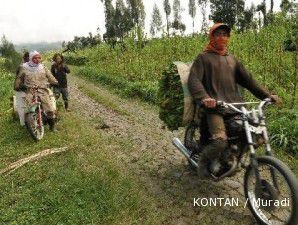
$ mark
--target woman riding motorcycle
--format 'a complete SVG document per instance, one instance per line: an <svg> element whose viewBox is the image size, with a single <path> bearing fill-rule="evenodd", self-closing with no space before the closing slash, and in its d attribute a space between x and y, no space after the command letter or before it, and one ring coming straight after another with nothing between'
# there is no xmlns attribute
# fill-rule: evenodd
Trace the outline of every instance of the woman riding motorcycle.
<svg viewBox="0 0 298 225"><path fill-rule="evenodd" d="M25 100L25 104L29 107L32 101L33 96L29 88L38 87L38 95L41 101L42 106L47 115L50 128L51 131L55 131L55 120L54 122L55 114L55 108L50 98L51 91L48 89L50 85L57 85L58 83L54 76L51 73L41 62L41 55L36 51L32 51L29 55L29 62L24 63L19 69L18 75L17 75L15 83L15 87L14 87L16 91L22 91L26 93Z"/></svg>

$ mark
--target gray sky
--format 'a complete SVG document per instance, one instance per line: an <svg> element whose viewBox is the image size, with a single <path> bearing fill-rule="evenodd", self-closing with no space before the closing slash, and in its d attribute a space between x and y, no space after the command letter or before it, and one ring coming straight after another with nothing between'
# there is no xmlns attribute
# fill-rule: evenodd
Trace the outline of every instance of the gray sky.
<svg viewBox="0 0 298 225"><path fill-rule="evenodd" d="M78 36L86 35L90 32L95 33L98 26L101 33L105 33L104 12L103 5L100 0L13 0L0 0L1 5L0 12L0 35L5 34L8 40L9 40L16 44L27 42L31 43L44 41L49 42L68 40L72 40L75 35ZM162 12L164 23L165 21L165 16L163 10L163 0L143 0L145 6L146 16L146 32L149 33L152 10L154 3L156 3ZM192 33L192 20L188 14L188 0L180 0L183 9L182 18L187 28L186 33ZM197 8L197 13L195 25L197 31L200 27L200 12ZM246 5L250 6L252 2L256 5L263 1L261 0L246 0ZM275 5L274 10L278 11L281 0L274 0ZM174 0L170 0L171 4ZM267 0L268 4L271 0Z"/></svg>

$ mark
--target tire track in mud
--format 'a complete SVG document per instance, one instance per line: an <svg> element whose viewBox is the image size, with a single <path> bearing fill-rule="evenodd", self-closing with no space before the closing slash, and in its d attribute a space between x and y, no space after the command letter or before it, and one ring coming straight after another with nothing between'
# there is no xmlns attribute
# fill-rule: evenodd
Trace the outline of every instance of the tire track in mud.
<svg viewBox="0 0 298 225"><path fill-rule="evenodd" d="M248 209L244 208L245 199L243 193L243 171L235 176L216 183L206 180L200 180L193 171L188 168L185 158L175 149L171 142L173 137L183 138L183 129L173 133L163 128L163 123L159 120L155 106L148 105L137 100L123 99L103 88L95 85L76 76L70 76L70 95L73 103L72 110L84 117L91 119L101 118L107 126L105 129L100 129L100 122L95 122L93 127L108 135L117 138L131 141L132 148L120 152L116 152L117 157L122 161L139 176L141 180L147 184L147 188L152 196L160 200L159 210L166 210L167 219L163 224L246 224L256 224ZM119 114L110 108L98 103L79 90L80 85L87 86L93 91L118 104L120 108L128 112L128 116ZM199 206L193 206L194 202L194 198L233 198L239 201L239 206L211 206L207 207Z"/></svg>

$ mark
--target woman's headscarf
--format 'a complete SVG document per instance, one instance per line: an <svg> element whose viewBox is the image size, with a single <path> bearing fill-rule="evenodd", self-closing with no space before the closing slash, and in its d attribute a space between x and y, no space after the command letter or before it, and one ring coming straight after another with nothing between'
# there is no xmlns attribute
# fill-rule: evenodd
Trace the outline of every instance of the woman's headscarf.
<svg viewBox="0 0 298 225"><path fill-rule="evenodd" d="M42 64L40 63L37 64L32 61L33 57L37 55L40 55L40 53L35 50L33 52L32 50L29 54L29 62L24 63L23 66L30 71L33 72L37 71L43 68Z"/></svg>
<svg viewBox="0 0 298 225"><path fill-rule="evenodd" d="M209 35L209 42L204 51L207 52L212 52L216 53L220 55L227 55L228 53L227 45L228 43L229 37L222 37L217 40L215 40L214 34L215 30L219 28L223 28L227 30L229 36L230 34L230 29L228 26L228 25L221 23L217 23L210 28Z"/></svg>

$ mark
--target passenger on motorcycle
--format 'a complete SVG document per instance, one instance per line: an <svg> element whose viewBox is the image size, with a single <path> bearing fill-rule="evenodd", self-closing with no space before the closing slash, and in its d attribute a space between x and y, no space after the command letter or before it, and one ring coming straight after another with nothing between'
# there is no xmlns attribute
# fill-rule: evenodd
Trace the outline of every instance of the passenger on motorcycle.
<svg viewBox="0 0 298 225"><path fill-rule="evenodd" d="M23 126L25 125L24 112L23 106L22 101L23 103L23 98L25 95L25 93L21 91L16 91L15 96L16 106L16 110L18 114L20 121L20 125ZM25 52L23 56L23 62L18 68L16 72L16 79L18 75L21 68L23 64L29 61L29 52Z"/></svg>
<svg viewBox="0 0 298 225"><path fill-rule="evenodd" d="M203 53L200 53L195 60L191 68L188 82L188 86L191 93L195 100L203 105L201 108L206 117L208 129L210 136L211 142L204 147L199 162L198 162L201 168L201 171L204 175L208 172L205 170L207 162L209 162L220 156L220 154L227 148L227 135L224 123L224 117L230 112L220 112L216 107L216 101L223 101L228 103L244 101L238 86L239 85L247 89L259 99L271 98L274 102L281 103L280 97L270 94L264 87L260 86L257 82L238 60L233 55L228 53L227 45L229 40L231 28L227 25L222 23L217 23L210 29L209 36L209 43L206 47Z"/></svg>
<svg viewBox="0 0 298 225"><path fill-rule="evenodd" d="M38 87L38 95L41 101L43 109L47 114L49 126L51 131L55 131L55 120L54 122L55 114L55 109L50 98L51 91L49 89L49 85L57 85L58 83L54 76L51 73L45 66L45 65L41 63L41 55L36 51L32 51L29 55L29 62L24 63L19 69L18 75L17 75L15 83L15 87L14 87L16 91L22 91L26 94L25 98L25 102L28 107L30 106L33 97L31 91L30 93L30 88L34 87Z"/></svg>

